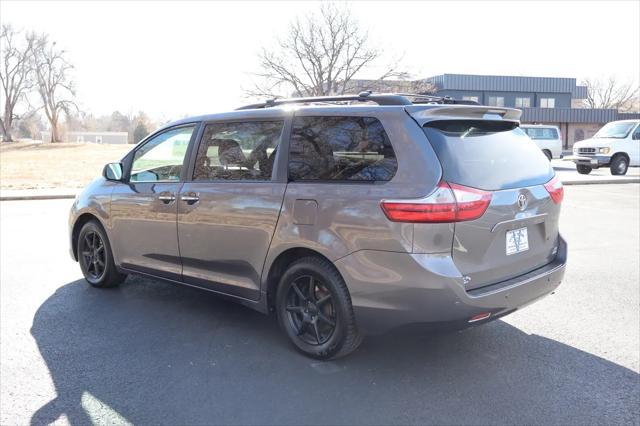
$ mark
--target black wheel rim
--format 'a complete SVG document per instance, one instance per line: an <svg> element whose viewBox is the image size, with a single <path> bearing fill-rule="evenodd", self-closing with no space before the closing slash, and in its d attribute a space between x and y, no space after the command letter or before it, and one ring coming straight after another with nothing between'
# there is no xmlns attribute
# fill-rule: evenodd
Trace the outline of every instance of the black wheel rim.
<svg viewBox="0 0 640 426"><path fill-rule="evenodd" d="M106 267L105 248L104 243L98 233L94 231L90 231L85 234L81 243L81 256L87 277L93 281L99 280L104 274Z"/></svg>
<svg viewBox="0 0 640 426"><path fill-rule="evenodd" d="M321 345L329 341L336 328L336 312L331 293L322 281L312 276L300 276L292 282L287 293L286 304L286 310L289 323L296 336L301 340L310 345Z"/></svg>

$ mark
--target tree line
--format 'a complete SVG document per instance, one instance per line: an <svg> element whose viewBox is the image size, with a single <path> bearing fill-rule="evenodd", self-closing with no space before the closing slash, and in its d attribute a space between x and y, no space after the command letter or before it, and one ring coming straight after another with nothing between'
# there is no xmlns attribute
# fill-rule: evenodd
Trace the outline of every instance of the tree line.
<svg viewBox="0 0 640 426"><path fill-rule="evenodd" d="M2 87L3 107L0 123L3 141L14 141L14 131L21 137L38 137L40 132L45 129L43 118L48 122L52 142L61 142L63 130L106 131L129 132L129 142L136 143L157 126L144 112L124 114L117 111L109 115L95 117L82 111L75 102L76 91L72 75L73 66L67 56L67 52L61 48L45 34L21 31L8 24L3 24L0 31L1 58L0 63L0 82ZM60 120L65 116L65 121Z"/></svg>
<svg viewBox="0 0 640 426"><path fill-rule="evenodd" d="M249 97L289 97L335 95L370 90L378 92L403 92L425 94L433 93L436 88L424 80L411 79L409 73L400 68L401 59L390 60L370 38L368 31L360 26L348 6L331 3L323 3L313 12L293 20L273 48L263 48L258 57L260 70L254 73L251 87L243 89ZM132 142L137 142L141 136L156 126L142 111L137 114L123 114L117 111L110 115L97 117L82 112L75 102L75 88L71 73L73 66L62 49L45 34L18 31L9 25L3 25L0 36L1 50L0 71L4 108L0 123L3 140L13 141L12 131L35 134L42 125L41 110L50 126L52 142L61 141L61 127L65 126L67 130L106 131L128 131ZM593 79L584 80L588 94L583 106L593 108L613 108L625 111L637 111L639 107L638 86L633 83L624 84L611 77L608 81ZM381 72L377 78L366 80L359 78L365 72L371 73L374 68ZM63 125L60 120L64 113L66 119Z"/></svg>

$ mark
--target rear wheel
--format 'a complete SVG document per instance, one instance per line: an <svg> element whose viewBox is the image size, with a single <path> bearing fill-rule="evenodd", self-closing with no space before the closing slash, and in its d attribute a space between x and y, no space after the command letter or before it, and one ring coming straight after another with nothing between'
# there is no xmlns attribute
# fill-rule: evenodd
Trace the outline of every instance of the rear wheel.
<svg viewBox="0 0 640 426"><path fill-rule="evenodd" d="M622 155L618 154L612 160L610 164L610 170L612 175L625 175L627 172L629 163L626 157Z"/></svg>
<svg viewBox="0 0 640 426"><path fill-rule="evenodd" d="M589 166L577 164L576 167L579 174L589 174L592 170L593 169Z"/></svg>
<svg viewBox="0 0 640 426"><path fill-rule="evenodd" d="M548 150L544 149L546 150L543 150L543 152L549 161L553 160L552 159L552 153Z"/></svg>
<svg viewBox="0 0 640 426"><path fill-rule="evenodd" d="M108 239L102 227L95 221L88 221L82 228L79 234L77 245L78 260L83 274L87 282L93 286L102 288L115 287L125 279L126 275L119 273L116 268Z"/></svg>
<svg viewBox="0 0 640 426"><path fill-rule="evenodd" d="M343 279L331 263L323 259L315 257L307 257L294 262L283 275L278 287L276 307L280 325L297 349L309 356L320 359L337 358L349 354L359 346L361 339L356 324L350 297Z"/></svg>

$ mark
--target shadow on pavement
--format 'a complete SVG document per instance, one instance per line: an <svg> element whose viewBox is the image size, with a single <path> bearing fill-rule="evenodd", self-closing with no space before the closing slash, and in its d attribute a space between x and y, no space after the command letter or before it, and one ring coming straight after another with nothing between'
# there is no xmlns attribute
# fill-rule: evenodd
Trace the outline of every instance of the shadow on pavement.
<svg viewBox="0 0 640 426"><path fill-rule="evenodd" d="M82 279L60 287L37 311L31 330L55 384L57 397L39 409L32 417L32 424L51 423L64 414L72 425L121 422L179 424L369 424L552 423L556 424L629 423L638 422L638 373L554 340L527 334L501 320L460 333L421 335L391 335L366 339L360 349L348 358L327 363L315 362L295 352L277 328L275 320L205 292L131 276L120 288L111 290L92 289Z"/></svg>

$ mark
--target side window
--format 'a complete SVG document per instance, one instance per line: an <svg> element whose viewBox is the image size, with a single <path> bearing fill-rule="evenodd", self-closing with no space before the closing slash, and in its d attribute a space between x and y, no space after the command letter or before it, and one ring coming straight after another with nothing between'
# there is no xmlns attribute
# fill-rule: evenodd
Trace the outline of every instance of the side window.
<svg viewBox="0 0 640 426"><path fill-rule="evenodd" d="M376 118L362 117L326 117L296 117L293 125L289 158L289 179L297 181L321 180L348 181L390 181L397 169L396 157L389 139L380 121Z"/></svg>
<svg viewBox="0 0 640 426"><path fill-rule="evenodd" d="M156 136L147 142L139 149L136 152L133 160L130 181L139 182L179 181L186 152L188 148L190 139L195 127L196 126L187 126L167 131Z"/></svg>
<svg viewBox="0 0 640 426"><path fill-rule="evenodd" d="M633 133L632 138L634 140L640 140L640 124L635 130Z"/></svg>
<svg viewBox="0 0 640 426"><path fill-rule="evenodd" d="M196 157L193 180L198 181L223 180L270 180L277 150L281 137L284 121L251 121L247 122L213 123L206 126Z"/></svg>

